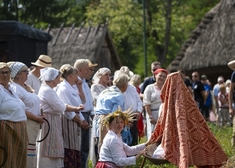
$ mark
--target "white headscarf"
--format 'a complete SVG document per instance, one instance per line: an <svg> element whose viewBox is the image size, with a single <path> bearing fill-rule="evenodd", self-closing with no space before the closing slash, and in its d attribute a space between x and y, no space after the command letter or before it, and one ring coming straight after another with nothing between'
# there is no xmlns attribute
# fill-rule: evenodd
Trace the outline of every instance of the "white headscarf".
<svg viewBox="0 0 235 168"><path fill-rule="evenodd" d="M111 73L110 69L105 67L101 68L100 68L94 75L92 79L93 79L93 83L96 84L98 84L100 80L100 78L101 76L107 73Z"/></svg>
<svg viewBox="0 0 235 168"><path fill-rule="evenodd" d="M10 65L11 73L10 75L13 80L15 77L24 66L27 67L24 63L20 62L15 62Z"/></svg>
<svg viewBox="0 0 235 168"><path fill-rule="evenodd" d="M44 68L40 70L41 75L40 78L42 81L53 81L59 74L60 73L59 70L56 69L51 67L47 67L49 68Z"/></svg>

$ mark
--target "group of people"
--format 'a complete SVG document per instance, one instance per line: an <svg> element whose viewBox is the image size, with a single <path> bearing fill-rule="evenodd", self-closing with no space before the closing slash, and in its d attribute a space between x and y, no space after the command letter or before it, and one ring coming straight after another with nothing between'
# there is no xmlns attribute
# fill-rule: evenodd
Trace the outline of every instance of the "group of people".
<svg viewBox="0 0 235 168"><path fill-rule="evenodd" d="M132 81L133 83L140 83L140 76L133 75L127 66L121 67L114 75L112 82L111 79L111 71L106 67L98 69L94 75L95 68L98 64L92 64L90 60L86 59L80 59L75 61L74 66L65 63L59 70L52 67L52 61L50 57L46 55L40 55L37 61L32 63L33 67L31 71L24 63L17 61L6 62L1 62L0 71L1 100L0 109L0 130L7 136L1 136L0 143L1 148L7 155L0 155L0 161L4 163L3 167L87 167L87 162L90 148L94 150L95 160L94 167L98 159L102 162L103 140L109 130L102 127L102 122L107 115L116 111L129 111L133 116L134 120L128 124L124 124L125 128L121 131L122 141L129 145L133 146L138 144L138 121L142 116L143 103L137 90L139 89L138 85L133 85L129 83L131 76L136 76ZM93 75L91 88L87 82ZM143 146L134 151L135 155L144 147ZM133 164L133 162L125 162L125 164ZM90 139L94 140L90 145Z"/></svg>
<svg viewBox="0 0 235 168"><path fill-rule="evenodd" d="M86 168L89 155L90 154L93 166L97 168L109 168L121 167L136 164L136 161L145 151L146 146L155 141L158 121L162 116L166 107L163 101L162 90L169 75L166 69L162 68L160 62L153 62L151 65L151 71L153 75L145 80L141 84L141 78L138 74L134 74L127 66L123 66L114 72L113 78L111 81L112 71L106 67L102 67L95 72L97 64L92 64L90 60L86 59L79 59L75 61L74 65L66 64L62 65L59 70L54 68L50 57L46 55L40 55L37 61L31 64L35 67L30 71L24 63L17 61L13 61L6 63L0 62L0 131L5 135L0 137L0 145L8 156L0 155L0 163L4 162L3 167L33 167L49 167ZM205 95L204 90L194 78L200 75L196 73L192 75L194 84L190 87L185 81L189 95L197 101L199 109L204 105ZM146 134L148 141L143 144L139 144L139 136ZM179 72L180 80L184 78L183 73ZM92 83L90 87L87 81L92 78ZM146 124L144 121L144 111L146 115ZM165 150L165 143L160 146ZM201 95L203 99L197 99Z"/></svg>

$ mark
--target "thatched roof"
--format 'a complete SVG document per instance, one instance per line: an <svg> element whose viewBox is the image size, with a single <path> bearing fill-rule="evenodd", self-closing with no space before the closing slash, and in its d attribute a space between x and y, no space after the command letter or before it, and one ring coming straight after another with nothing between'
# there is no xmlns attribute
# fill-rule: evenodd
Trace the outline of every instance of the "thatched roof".
<svg viewBox="0 0 235 168"><path fill-rule="evenodd" d="M235 2L232 0L220 0L222 1L218 4L205 15L201 22L196 29L192 31L191 35L182 47L175 58L172 62L167 69L171 72L181 69L188 71L198 70L203 69L203 73L210 73L207 68L210 68L211 73L214 73L216 69L218 72L223 71L222 67L228 70L227 63L230 61L235 59L235 46L234 48L235 40Z"/></svg>
<svg viewBox="0 0 235 168"><path fill-rule="evenodd" d="M73 26L69 28L70 27L63 27L62 23L61 28L51 29L50 28L47 30L53 38L48 44L48 54L52 59L53 67L58 68L67 63L73 65L76 60L82 58L86 59L90 59L92 63L98 63L98 67L107 67L114 71L115 70L120 68L121 62L116 51L109 33L108 28L106 24L102 25L98 25L94 27L90 25L89 27L84 27L84 24L82 24L78 27Z"/></svg>

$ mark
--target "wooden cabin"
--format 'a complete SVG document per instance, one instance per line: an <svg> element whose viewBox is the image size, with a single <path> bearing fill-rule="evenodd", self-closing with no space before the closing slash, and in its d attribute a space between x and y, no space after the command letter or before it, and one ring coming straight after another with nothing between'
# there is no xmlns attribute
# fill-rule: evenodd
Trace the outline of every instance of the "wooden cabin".
<svg viewBox="0 0 235 168"><path fill-rule="evenodd" d="M31 62L35 62L40 54L47 54L47 49L48 41L50 41L52 37L47 33L41 30L37 29L25 24L20 23L16 21L0 21L0 61L2 62L15 61L20 61L24 63L28 66L30 66Z"/></svg>

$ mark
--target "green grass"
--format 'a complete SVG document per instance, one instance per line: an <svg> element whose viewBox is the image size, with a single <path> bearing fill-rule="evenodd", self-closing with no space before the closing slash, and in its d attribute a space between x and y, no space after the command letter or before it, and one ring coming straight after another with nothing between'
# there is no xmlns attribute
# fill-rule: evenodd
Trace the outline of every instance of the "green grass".
<svg viewBox="0 0 235 168"><path fill-rule="evenodd" d="M209 123L208 125L212 131L214 135L218 141L229 158L235 155L235 151L232 147L231 145L232 131L233 131L232 127L219 127L217 126L213 123ZM151 161L146 160L145 165L144 163L144 168L159 168L157 167L166 168L177 168L177 167L171 164L158 165L158 166L155 165L150 162ZM132 166L128 166L125 168L138 168L141 166L143 159L143 157L142 156L139 160L138 158L137 164ZM146 142L146 138L142 138L140 143ZM89 168L91 167L91 163L89 163Z"/></svg>

